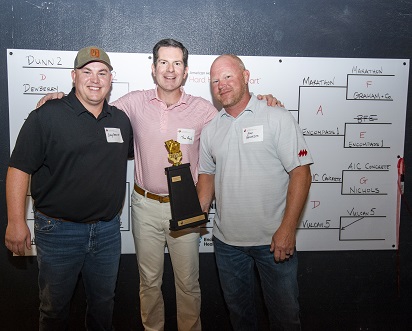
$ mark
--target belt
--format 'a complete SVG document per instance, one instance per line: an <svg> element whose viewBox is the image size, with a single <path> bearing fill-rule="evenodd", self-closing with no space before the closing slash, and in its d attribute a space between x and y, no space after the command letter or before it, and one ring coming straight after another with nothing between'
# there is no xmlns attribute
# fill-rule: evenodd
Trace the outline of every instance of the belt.
<svg viewBox="0 0 412 331"><path fill-rule="evenodd" d="M83 224L94 224L100 221L97 220L92 220L84 222L76 222L60 218L54 217L49 216L43 213L38 210L36 210L38 213L49 218L55 219L64 222L76 223Z"/></svg>
<svg viewBox="0 0 412 331"><path fill-rule="evenodd" d="M141 188L136 184L134 184L134 189L137 193L146 197L150 199L155 200L161 203L166 203L170 202L170 200L169 196L162 196L151 193Z"/></svg>

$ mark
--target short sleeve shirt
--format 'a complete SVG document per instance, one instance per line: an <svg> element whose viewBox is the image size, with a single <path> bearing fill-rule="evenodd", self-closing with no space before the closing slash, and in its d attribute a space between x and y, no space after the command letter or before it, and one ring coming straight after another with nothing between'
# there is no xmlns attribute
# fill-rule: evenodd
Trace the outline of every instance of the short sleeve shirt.
<svg viewBox="0 0 412 331"><path fill-rule="evenodd" d="M144 189L156 194L168 195L167 179L164 168L172 166L168 159L168 152L165 146L165 142L172 139L180 142L180 149L182 153L182 163L190 163L190 169L195 183L197 182L198 172L199 149L200 135L205 125L215 117L217 110L210 102L200 97L196 97L185 93L181 87L182 96L177 103L169 106L158 97L157 89L138 91L133 91L118 99L112 104L124 111L129 117L133 128L135 140L135 183Z"/></svg>
<svg viewBox="0 0 412 331"><path fill-rule="evenodd" d="M52 100L30 113L21 130L12 153L9 165L31 175L31 192L35 208L41 212L51 217L64 219L76 222L83 222L100 220L105 221L111 220L121 210L125 197L127 159L133 152L133 137L130 121L124 113L115 107L110 106L105 102L101 113L97 119L89 112L83 106L77 98L73 89L69 95L59 100Z"/></svg>
<svg viewBox="0 0 412 331"><path fill-rule="evenodd" d="M215 174L216 213L213 233L217 238L230 245L249 246L270 244L272 236L281 223L284 212L289 178L288 172L301 165L313 163L309 150L299 126L291 113L285 109L278 107L274 108L267 106L265 101L259 101L253 94L249 103L244 111L235 118L231 116L223 110L210 123L203 131L201 137L200 166L199 173Z"/></svg>

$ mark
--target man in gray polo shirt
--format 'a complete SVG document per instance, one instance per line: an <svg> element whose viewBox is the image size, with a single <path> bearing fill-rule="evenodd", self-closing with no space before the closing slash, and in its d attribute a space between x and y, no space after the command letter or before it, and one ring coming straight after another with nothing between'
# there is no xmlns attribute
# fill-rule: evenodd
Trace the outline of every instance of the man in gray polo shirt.
<svg viewBox="0 0 412 331"><path fill-rule="evenodd" d="M310 166L312 159L298 124L289 112L283 108L273 111L248 91L249 73L238 56L225 54L219 57L213 63L211 69L211 84L213 96L225 107L202 132L201 139L200 165L198 187L199 198L204 212L208 210L214 196L216 200L216 211L213 230L215 255L224 297L229 308L232 325L235 330L258 330L258 323L254 300L254 266L258 269L266 305L269 315L271 325L280 323L284 330L300 330L297 275L296 228L309 191L311 181Z"/></svg>

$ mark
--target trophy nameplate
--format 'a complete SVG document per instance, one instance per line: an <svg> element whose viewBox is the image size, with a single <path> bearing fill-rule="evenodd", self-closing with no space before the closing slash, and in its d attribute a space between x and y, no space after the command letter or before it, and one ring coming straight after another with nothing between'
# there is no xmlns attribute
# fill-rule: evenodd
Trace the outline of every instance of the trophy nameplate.
<svg viewBox="0 0 412 331"><path fill-rule="evenodd" d="M181 164L182 157L182 153L180 150L180 143L173 140L169 140L165 142L166 148L169 153L168 158L169 162L173 163L173 166L165 168L167 177L171 210L172 218L170 221L170 230L174 231L201 225L209 221L207 213L202 212L195 185L194 184L189 163Z"/></svg>

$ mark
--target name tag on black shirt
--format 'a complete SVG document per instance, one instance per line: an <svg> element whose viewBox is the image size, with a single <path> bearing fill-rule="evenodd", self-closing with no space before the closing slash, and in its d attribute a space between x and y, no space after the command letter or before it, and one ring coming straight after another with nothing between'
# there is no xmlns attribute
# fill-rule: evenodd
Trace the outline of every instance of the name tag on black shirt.
<svg viewBox="0 0 412 331"><path fill-rule="evenodd" d="M123 143L123 140L121 132L119 128L105 128L105 132L107 141L109 143Z"/></svg>

